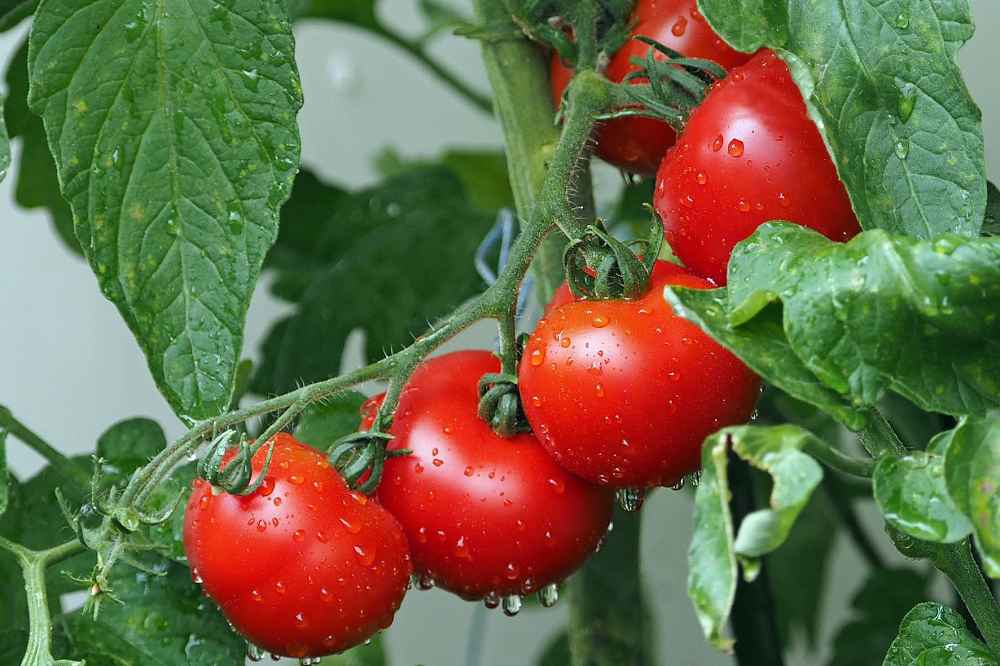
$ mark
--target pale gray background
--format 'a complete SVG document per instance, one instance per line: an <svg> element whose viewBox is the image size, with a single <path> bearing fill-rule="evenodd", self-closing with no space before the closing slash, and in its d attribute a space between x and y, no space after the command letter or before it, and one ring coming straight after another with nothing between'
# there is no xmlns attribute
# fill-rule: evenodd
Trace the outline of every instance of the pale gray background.
<svg viewBox="0 0 1000 666"><path fill-rule="evenodd" d="M160 420L172 438L183 430L158 394L136 344L111 304L101 297L89 268L59 243L44 212L18 210L11 201L14 173L0 187L0 401L65 452L90 452L103 429L123 418L142 414ZM300 118L304 138L303 161L330 180L353 186L369 184L376 178L370 159L382 147L393 146L406 155L434 154L445 146L497 146L501 135L493 120L471 108L395 48L350 28L316 22L300 24L296 30L306 104ZM661 491L647 504L643 567L655 600L663 664L675 666L712 666L732 663L706 646L684 591L687 572L685 554L690 534L690 502L686 494ZM462 664L466 637L474 606L437 591L409 594L388 637L392 661L396 666L448 666ZM973 0L979 35L959 53L968 84L983 110L990 178L1000 181L1000 85L997 78L998 48L990 42L1000 30L1000 4L994 0ZM511 620L493 612L487 621L483 666L520 666L531 663L549 635L566 622L565 606L526 612ZM858 554L841 538L835 552L829 594L820 601L830 620L824 630L824 644L840 624L863 569ZM486 89L477 44L447 35L435 42L434 53L471 81ZM260 288L249 311L246 352L254 357L261 336L284 308ZM380 13L388 23L415 34L420 24L413 0L383 0ZM42 463L36 455L13 441L8 454L17 475L32 474ZM481 346L493 339L490 328L479 327L457 342L463 346ZM24 30L0 36L0 53L11 56ZM603 168L597 178L604 188L613 186L618 175ZM800 656L790 661L803 666L824 663ZM871 515L872 534L879 535L878 521Z"/></svg>

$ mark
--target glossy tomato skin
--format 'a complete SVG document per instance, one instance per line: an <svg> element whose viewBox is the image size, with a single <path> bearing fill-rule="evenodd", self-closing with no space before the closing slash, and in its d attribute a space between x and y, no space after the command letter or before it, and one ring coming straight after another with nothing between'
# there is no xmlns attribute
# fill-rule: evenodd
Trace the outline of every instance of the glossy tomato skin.
<svg viewBox="0 0 1000 666"><path fill-rule="evenodd" d="M186 508L184 527L184 546L194 577L242 635L268 652L295 657L321 656L341 651L362 642L390 624L404 596L412 569L406 538L397 521L374 500L350 490L321 453L285 434L278 434L269 473L259 490L245 497L213 492L211 485L198 478ZM255 474L262 469L265 453L263 447L252 461Z"/></svg>
<svg viewBox="0 0 1000 666"><path fill-rule="evenodd" d="M692 113L678 145L668 152L659 168L653 203L664 224L666 241L690 271L725 285L728 260L734 246L767 220L788 220L807 226L836 241L845 241L861 231L847 194L818 131L806 113L806 107L785 63L772 52L765 50L717 84L699 107Z"/></svg>
<svg viewBox="0 0 1000 666"><path fill-rule="evenodd" d="M586 480L616 488L672 485L699 467L701 445L704 438L723 427L748 420L759 393L759 379L739 360L708 337L697 326L675 315L661 295L668 284L704 290L712 284L662 260L655 265L648 293L634 301L571 301L553 308L538 325L527 345L519 370L519 386L526 415L540 441L558 463Z"/></svg>
<svg viewBox="0 0 1000 666"><path fill-rule="evenodd" d="M499 438L477 414L477 384L483 373L500 371L498 359L486 351L460 351L428 359L418 368L403 391L393 423L391 449L410 449L413 455L387 460L378 494L379 501L400 520L409 539L416 572L431 577L437 585L468 599L528 593L567 577L595 550L607 529L611 517L613 497L606 489L599 488L569 474L548 456L533 436L524 434L508 439Z"/></svg>
<svg viewBox="0 0 1000 666"><path fill-rule="evenodd" d="M687 56L711 59L727 69L746 62L750 57L731 48L717 36L697 9L695 0L639 0L632 15L637 24L632 34L647 36ZM665 152L675 141L675 131L664 122L649 118L630 117L617 119L604 123L598 131L596 153L605 161L620 168L640 174L654 175ZM606 75L612 82L621 82L627 74L639 69L630 61L634 58L644 59L651 47L641 42L630 39L610 60ZM558 105L573 73L554 55L551 67L551 80L554 102Z"/></svg>

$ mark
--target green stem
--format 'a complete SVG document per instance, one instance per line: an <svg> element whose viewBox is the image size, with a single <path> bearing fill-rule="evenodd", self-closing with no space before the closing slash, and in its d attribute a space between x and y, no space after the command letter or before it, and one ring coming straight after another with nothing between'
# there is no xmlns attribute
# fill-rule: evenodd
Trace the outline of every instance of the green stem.
<svg viewBox="0 0 1000 666"><path fill-rule="evenodd" d="M49 612L45 574L47 567L83 551L85 547L76 539L43 551L34 551L0 537L0 547L12 553L16 558L22 570L29 614L29 637L25 653L21 662L22 666L35 666L66 662L55 662L51 654L51 636L52 624Z"/></svg>
<svg viewBox="0 0 1000 666"><path fill-rule="evenodd" d="M935 556L931 558L934 565L948 577L958 592L976 623L989 648L996 656L1000 657L1000 607L973 556L969 539L954 544L940 545Z"/></svg>
<svg viewBox="0 0 1000 666"><path fill-rule="evenodd" d="M805 448L805 452L835 470L849 475L866 478L871 478L876 462L870 458L863 458L848 455L824 440L810 438L809 442Z"/></svg>
<svg viewBox="0 0 1000 666"><path fill-rule="evenodd" d="M11 411L4 406L0 406L0 430L5 430L26 445L44 457L49 463L65 480L78 485L85 489L89 487L90 479L87 470L67 457L48 443L24 424L14 417Z"/></svg>
<svg viewBox="0 0 1000 666"><path fill-rule="evenodd" d="M410 55L423 65L440 80L482 112L489 114L492 110L492 103L490 99L477 91L453 74L425 51L421 43L383 27L378 30L378 34Z"/></svg>
<svg viewBox="0 0 1000 666"><path fill-rule="evenodd" d="M570 646L573 666L645 666L657 663L654 646L652 621L640 573L640 539L641 513L616 510L613 530L602 547L568 582L567 589L571 605L569 626Z"/></svg>
<svg viewBox="0 0 1000 666"><path fill-rule="evenodd" d="M906 448L892 427L881 413L876 408L869 411L867 424L858 434L860 442L872 457L877 459L881 455L885 453L901 454L906 452Z"/></svg>

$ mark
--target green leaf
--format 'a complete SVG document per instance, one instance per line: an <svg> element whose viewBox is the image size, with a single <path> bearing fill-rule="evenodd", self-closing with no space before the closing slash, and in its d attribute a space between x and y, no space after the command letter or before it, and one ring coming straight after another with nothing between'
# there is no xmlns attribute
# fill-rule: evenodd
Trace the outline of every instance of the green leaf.
<svg viewBox="0 0 1000 666"><path fill-rule="evenodd" d="M898 635L892 643L883 662L883 666L996 666L1000 662L968 629L962 616L953 610L938 603L926 602L917 605L903 618Z"/></svg>
<svg viewBox="0 0 1000 666"><path fill-rule="evenodd" d="M7 431L0 429L0 516L2 516L6 510L9 502L10 488L10 478L7 467L6 448L6 443Z"/></svg>
<svg viewBox="0 0 1000 666"><path fill-rule="evenodd" d="M0 97L0 181L2 181L6 176L11 163L11 154L10 141L3 111L3 101Z"/></svg>
<svg viewBox="0 0 1000 666"><path fill-rule="evenodd" d="M794 224L771 222L736 247L729 266L729 290L694 298L679 288L672 290L683 307L682 315L697 321L699 315L706 330L769 380L796 397L824 409L855 429L838 404L824 404L794 387L779 376L788 366L802 367L827 388L858 408L875 406L887 389L900 394L925 410L957 415L981 414L1000 404L1000 321L994 307L1000 292L1000 238L965 239L951 234L930 242L892 236L882 231L865 232L846 244L831 242L815 232ZM724 324L739 332L758 319L774 322L774 303L782 303L782 331L771 330L784 340L766 342L760 336L740 347L726 344ZM789 347L793 357L764 368L760 350L764 345Z"/></svg>
<svg viewBox="0 0 1000 666"><path fill-rule="evenodd" d="M1000 234L1000 190L991 182L987 182L987 203L982 232L985 234L995 236Z"/></svg>
<svg viewBox="0 0 1000 666"><path fill-rule="evenodd" d="M564 629L558 631L555 635L549 638L536 665L538 666L565 666L572 663L568 632Z"/></svg>
<svg viewBox="0 0 1000 666"><path fill-rule="evenodd" d="M245 641L228 628L224 617L191 580L187 568L174 564L163 564L163 576L147 574L124 565L114 567L110 582L113 591L125 604L104 603L96 621L82 610L64 617L63 628L69 640L72 657L86 660L88 664L124 664L193 665L240 664L244 663Z"/></svg>
<svg viewBox="0 0 1000 666"><path fill-rule="evenodd" d="M321 450L326 450L339 438L356 431L360 423L360 408L367 398L363 395L352 390L338 395L323 402L312 404L304 410L299 419L294 435L299 440Z"/></svg>
<svg viewBox="0 0 1000 666"><path fill-rule="evenodd" d="M722 630L731 610L736 591L737 556L743 564L745 576L748 580L757 574L757 558L776 549L785 541L792 526L822 478L822 468L802 450L816 437L804 429L791 425L775 426L742 426L723 429L705 440L702 450L702 477L695 496L694 532L688 553L689 571L688 592L708 641L720 649L729 650L733 641L723 636ZM728 454L730 447L741 458L771 475L774 481L769 508L749 513L735 535L729 505Z"/></svg>
<svg viewBox="0 0 1000 666"><path fill-rule="evenodd" d="M692 290L668 288L664 293L665 298L677 314L695 323L714 339L733 353L766 381L798 399L830 414L852 429L863 428L866 418L864 412L852 405L848 399L823 384L796 355L782 329L782 313L778 307L766 308L754 318L734 328L730 323L728 313L729 299L726 289L708 290Z"/></svg>
<svg viewBox="0 0 1000 666"><path fill-rule="evenodd" d="M944 475L950 497L961 511L971 519L975 540L986 574L993 578L1000 578L1000 492L1000 418L994 416L984 419L963 419L956 428L942 436L939 446L944 458Z"/></svg>
<svg viewBox="0 0 1000 666"><path fill-rule="evenodd" d="M110 472L123 480L127 480L131 473L148 462L153 457L166 447L166 437L160 425L151 419L143 418L133 418L115 424L100 436L97 443L97 456L104 460L104 473Z"/></svg>
<svg viewBox="0 0 1000 666"><path fill-rule="evenodd" d="M73 210L76 234L106 296L117 306L143 348L156 383L177 414L190 420L215 415L229 406L241 344L245 314L265 254L277 235L279 207L285 200L298 164L300 144L295 117L303 99L294 60L294 42L284 0L237 0L232 4L165 1L155 5L138 0L41 0L31 32L28 63L31 85L28 104L43 118L64 193Z"/></svg>
<svg viewBox="0 0 1000 666"><path fill-rule="evenodd" d="M4 110L5 121L12 140L19 137L22 141L19 163L16 170L15 199L18 205L27 209L40 208L47 209L57 235L73 253L83 254L73 230L72 213L60 190L55 164L47 145L42 120L28 108L28 80L27 63L28 43L25 39L11 59L5 75L8 91L8 95Z"/></svg>
<svg viewBox="0 0 1000 666"><path fill-rule="evenodd" d="M928 585L928 576L909 569L884 569L871 572L862 587L853 598L851 606L855 612L853 617L840 628L833 639L833 656L827 666L872 666L873 660L886 651L895 637L900 618L915 604L920 602L925 596Z"/></svg>
<svg viewBox="0 0 1000 666"><path fill-rule="evenodd" d="M35 11L39 0L0 0L0 31L6 31L15 27L24 19L28 17Z"/></svg>
<svg viewBox="0 0 1000 666"><path fill-rule="evenodd" d="M973 27L968 0L859 0L852 2L816 2L812 0L698 0L701 11L716 31L739 50L751 52L762 46L777 48L786 61L829 148L864 229L878 228L926 239L948 232L975 236L981 225L986 201L984 148L980 111L969 94L954 58L958 47L972 35Z"/></svg>
<svg viewBox="0 0 1000 666"><path fill-rule="evenodd" d="M319 18L347 23L379 33L383 31L382 25L377 17L376 8L377 0L289 0L289 10L292 17L296 19L305 18Z"/></svg>
<svg viewBox="0 0 1000 666"><path fill-rule="evenodd" d="M448 170L438 167L405 172L380 186L351 196L336 210L335 223L340 228L329 237L341 239L326 245L322 237L316 245L330 248L334 258L330 265L310 276L308 288L299 296L300 306L293 316L275 325L264 344L261 365L253 383L256 394L282 393L299 385L332 376L339 373L345 340L354 328L363 327L367 358L374 358L408 343L434 320L478 293L483 285L471 262L475 250L494 221L492 216L469 204L460 181Z"/></svg>
<svg viewBox="0 0 1000 666"><path fill-rule="evenodd" d="M945 484L943 456L932 452L914 451L901 457L893 454L883 455L877 463L873 477L873 489L875 498L883 515L888 523L906 534L925 541L951 543L965 538L973 530L970 521L952 501Z"/></svg>
<svg viewBox="0 0 1000 666"><path fill-rule="evenodd" d="M320 662L324 666L386 666L389 662L384 646L384 642L381 635L376 635L371 641L348 650L340 654L326 657Z"/></svg>

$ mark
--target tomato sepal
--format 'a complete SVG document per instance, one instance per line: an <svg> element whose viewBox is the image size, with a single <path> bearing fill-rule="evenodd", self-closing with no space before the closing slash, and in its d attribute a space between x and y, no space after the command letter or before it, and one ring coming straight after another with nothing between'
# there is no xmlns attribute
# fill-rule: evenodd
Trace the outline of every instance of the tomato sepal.
<svg viewBox="0 0 1000 666"><path fill-rule="evenodd" d="M208 449L199 461L198 476L206 480L215 488L230 494L245 496L252 494L261 486L269 470L274 448L274 440L261 444L251 445L246 439L241 438L237 451L231 459L226 459L230 442L235 434L235 431L226 431L213 439ZM254 479L252 469L252 458L262 446L268 447L261 473Z"/></svg>
<svg viewBox="0 0 1000 666"><path fill-rule="evenodd" d="M485 373L481 378L478 385L479 400L477 410L478 416L491 425L492 429L501 437L508 438L517 434L531 432L530 426L522 410L516 374L502 373Z"/></svg>
<svg viewBox="0 0 1000 666"><path fill-rule="evenodd" d="M570 242L564 251L563 260L567 281L571 291L577 298L604 300L620 299L633 300L640 297L646 292L653 269L663 241L663 226L654 214L648 237L626 243L610 236L600 221L595 225L589 225L583 236Z"/></svg>

